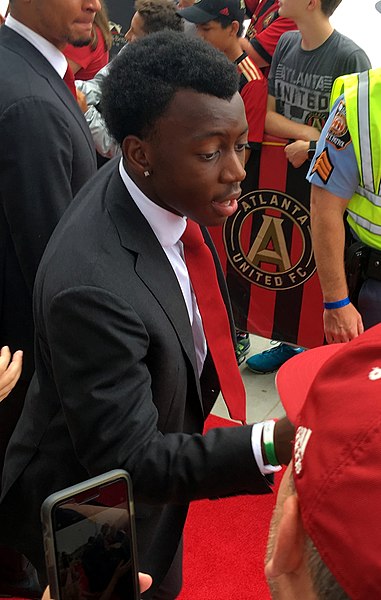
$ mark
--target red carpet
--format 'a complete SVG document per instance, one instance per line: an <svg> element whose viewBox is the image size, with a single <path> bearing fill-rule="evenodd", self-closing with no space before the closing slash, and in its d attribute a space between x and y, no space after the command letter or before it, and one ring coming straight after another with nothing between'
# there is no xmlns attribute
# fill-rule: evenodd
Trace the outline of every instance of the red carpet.
<svg viewBox="0 0 381 600"><path fill-rule="evenodd" d="M275 500L275 493L263 496L241 496L211 501L207 500L192 502L184 534L185 545L184 560L184 583L183 590L178 600L271 600L263 572L264 560L268 528ZM206 423L206 429L236 425L230 421L210 415ZM276 479L275 490L279 483L280 475Z"/></svg>
<svg viewBox="0 0 381 600"><path fill-rule="evenodd" d="M275 493L263 496L243 496L211 501L207 500L192 502L184 534L185 551L184 556L184 587L178 600L269 600L270 596L263 572L263 568L268 528L275 500ZM206 422L206 429L224 426L234 426L231 422L211 415ZM277 476L275 488L279 484L280 476Z"/></svg>

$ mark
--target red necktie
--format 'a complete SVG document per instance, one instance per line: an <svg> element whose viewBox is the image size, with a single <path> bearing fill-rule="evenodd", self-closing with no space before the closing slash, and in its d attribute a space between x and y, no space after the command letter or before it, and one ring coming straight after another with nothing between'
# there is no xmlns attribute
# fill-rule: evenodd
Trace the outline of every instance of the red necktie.
<svg viewBox="0 0 381 600"><path fill-rule="evenodd" d="M246 394L241 375L238 368L233 343L230 331L230 323L225 305L218 282L215 264L211 251L205 243L199 226L188 218L186 230L181 238L184 245L185 260L190 278L202 319L203 327L208 346L217 372L221 390L231 418L242 422L246 422Z"/></svg>
<svg viewBox="0 0 381 600"><path fill-rule="evenodd" d="M73 72L70 66L68 64L66 72L63 78L63 79L73 95L76 100L77 100L76 88L75 84L75 80Z"/></svg>

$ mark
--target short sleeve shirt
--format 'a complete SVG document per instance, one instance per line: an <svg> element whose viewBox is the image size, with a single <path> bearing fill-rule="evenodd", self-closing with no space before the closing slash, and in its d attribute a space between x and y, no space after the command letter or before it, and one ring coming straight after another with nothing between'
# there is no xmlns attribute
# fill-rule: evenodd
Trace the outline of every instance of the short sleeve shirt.
<svg viewBox="0 0 381 600"><path fill-rule="evenodd" d="M279 0L262 0L255 8L250 24L246 33L246 35L254 49L264 60L270 64L277 44L281 35L287 31L297 29L295 23L289 19L279 17L278 11L279 7Z"/></svg>
<svg viewBox="0 0 381 600"><path fill-rule="evenodd" d="M240 74L240 92L245 108L246 117L248 124L248 143L261 143L263 140L264 128L267 105L267 80L252 60L244 53L236 62L237 69Z"/></svg>
<svg viewBox="0 0 381 600"><path fill-rule="evenodd" d="M335 103L318 142L316 152L308 173L307 178L310 183L322 188L339 197L350 200L357 189L359 184L359 175L357 162L346 120L346 107L343 95Z"/></svg>

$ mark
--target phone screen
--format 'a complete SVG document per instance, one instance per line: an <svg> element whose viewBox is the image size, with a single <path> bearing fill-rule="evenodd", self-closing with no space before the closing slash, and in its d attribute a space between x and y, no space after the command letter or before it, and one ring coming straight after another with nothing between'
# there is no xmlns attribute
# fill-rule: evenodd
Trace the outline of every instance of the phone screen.
<svg viewBox="0 0 381 600"><path fill-rule="evenodd" d="M61 600L134 600L138 598L134 543L132 532L126 481L118 480L80 493L54 507L52 513L52 520L57 574Z"/></svg>

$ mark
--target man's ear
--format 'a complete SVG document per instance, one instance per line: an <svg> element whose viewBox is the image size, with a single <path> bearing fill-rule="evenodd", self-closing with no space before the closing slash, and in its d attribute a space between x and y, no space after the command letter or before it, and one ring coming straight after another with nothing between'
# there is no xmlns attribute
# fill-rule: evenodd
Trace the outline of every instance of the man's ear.
<svg viewBox="0 0 381 600"><path fill-rule="evenodd" d="M283 505L283 512L275 534L276 536L274 543L272 557L265 567L266 578L276 578L284 574L296 572L301 565L303 560L305 541L305 535L301 518L298 498L295 493L287 497Z"/></svg>
<svg viewBox="0 0 381 600"><path fill-rule="evenodd" d="M235 20L231 22L231 32L233 36L233 37L237 37L238 32L240 25L238 21L236 20Z"/></svg>
<svg viewBox="0 0 381 600"><path fill-rule="evenodd" d="M315 10L319 4L320 8L321 8L321 0L309 0L308 9L309 10Z"/></svg>
<svg viewBox="0 0 381 600"><path fill-rule="evenodd" d="M146 171L150 172L150 163L148 157L148 150L146 142L135 136L131 135L124 138L122 145L123 157L133 171L137 175L142 177Z"/></svg>

